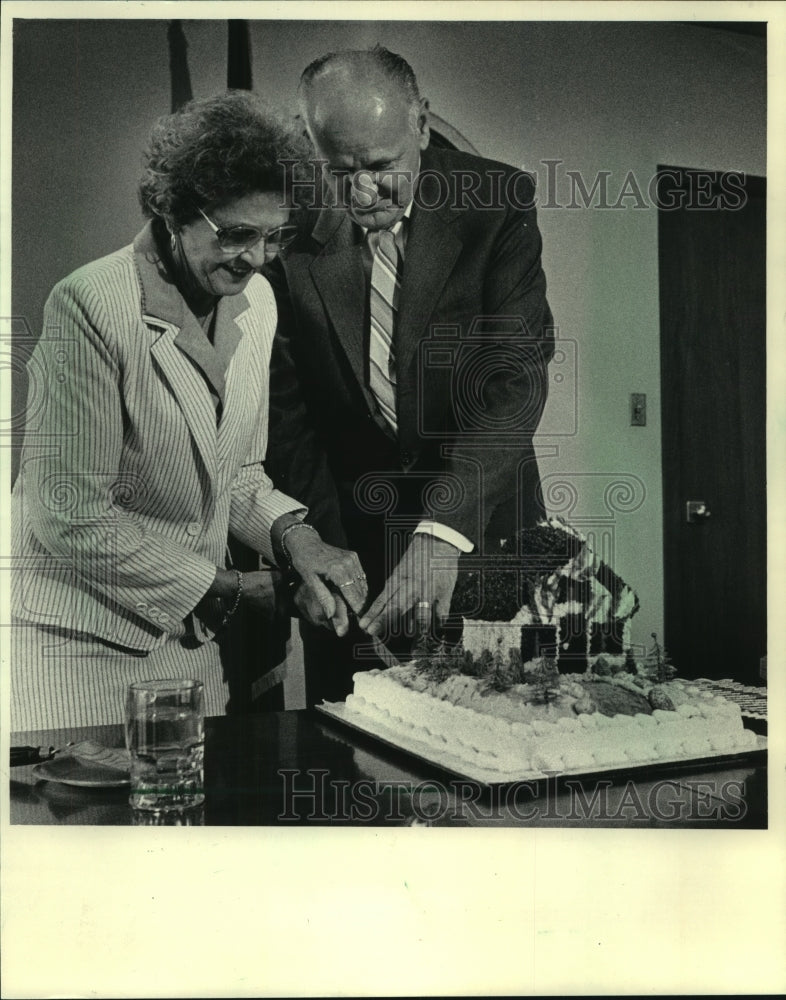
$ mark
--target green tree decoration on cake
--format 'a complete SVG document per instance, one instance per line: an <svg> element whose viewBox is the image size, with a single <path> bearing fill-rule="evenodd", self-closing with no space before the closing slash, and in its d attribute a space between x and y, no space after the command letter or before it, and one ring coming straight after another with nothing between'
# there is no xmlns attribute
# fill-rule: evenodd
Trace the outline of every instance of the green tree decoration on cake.
<svg viewBox="0 0 786 1000"><path fill-rule="evenodd" d="M491 675L494 670L494 660L493 653L488 649L483 649L477 661L478 669L478 676L482 677Z"/></svg>
<svg viewBox="0 0 786 1000"><path fill-rule="evenodd" d="M534 699L537 703L548 704L554 701L560 695L560 676L556 660L550 657L543 656L531 676L531 682L534 687Z"/></svg>
<svg viewBox="0 0 786 1000"><path fill-rule="evenodd" d="M415 642L412 649L413 657L412 663L415 669L418 673L424 673L428 667L433 648L428 636L423 633Z"/></svg>
<svg viewBox="0 0 786 1000"><path fill-rule="evenodd" d="M459 672L465 675L475 677L479 676L479 666L470 651L463 648L463 643L459 643L458 649L461 649L457 657Z"/></svg>
<svg viewBox="0 0 786 1000"><path fill-rule="evenodd" d="M521 683L525 682L525 675L524 664L520 649L514 647L510 647L508 657L508 668L514 678L514 683Z"/></svg>
<svg viewBox="0 0 786 1000"><path fill-rule="evenodd" d="M652 683L663 683L673 678L676 673L676 669L672 664L670 656L658 643L657 635L654 631L651 635L653 640L653 648L648 652L644 662L644 674Z"/></svg>
<svg viewBox="0 0 786 1000"><path fill-rule="evenodd" d="M486 683L483 693L489 693L493 691L504 693L517 684L526 683L525 669L520 650L514 647L509 648L507 660L502 653L502 640L499 638L497 648L490 658L487 656L483 657L485 673L479 675L485 677ZM484 650L484 654L488 652Z"/></svg>
<svg viewBox="0 0 786 1000"><path fill-rule="evenodd" d="M514 682L513 675L505 661L505 658L502 651L502 637L497 639L496 646L492 654L491 665L491 670L487 677L486 693L491 691L504 692L510 689Z"/></svg>
<svg viewBox="0 0 786 1000"><path fill-rule="evenodd" d="M416 654L414 666L418 673L422 674L430 681L440 683L449 677L460 672L463 656L456 647L451 647L444 639L436 640L432 638L421 636L413 650Z"/></svg>

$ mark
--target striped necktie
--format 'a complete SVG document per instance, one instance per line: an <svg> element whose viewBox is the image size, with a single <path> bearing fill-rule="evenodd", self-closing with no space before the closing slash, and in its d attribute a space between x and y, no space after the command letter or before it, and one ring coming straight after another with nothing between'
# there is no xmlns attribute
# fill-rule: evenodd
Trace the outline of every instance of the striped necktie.
<svg viewBox="0 0 786 1000"><path fill-rule="evenodd" d="M369 248L373 251L370 292L370 388L387 423L397 432L396 405L396 376L394 346L395 319L399 303L401 278L398 251L393 233L388 230L368 233Z"/></svg>

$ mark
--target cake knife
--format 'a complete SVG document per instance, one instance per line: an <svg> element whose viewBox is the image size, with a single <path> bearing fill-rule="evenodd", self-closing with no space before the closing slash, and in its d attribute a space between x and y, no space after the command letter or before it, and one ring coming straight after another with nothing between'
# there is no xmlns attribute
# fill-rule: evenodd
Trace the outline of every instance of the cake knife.
<svg viewBox="0 0 786 1000"><path fill-rule="evenodd" d="M419 639L431 632L432 626L432 607L429 601L420 601L415 608L415 638ZM386 667L400 666L401 662L376 635L367 632L376 654Z"/></svg>
<svg viewBox="0 0 786 1000"><path fill-rule="evenodd" d="M376 654L386 667L400 666L400 662L396 657L380 639L374 635L370 635L369 638Z"/></svg>
<svg viewBox="0 0 786 1000"><path fill-rule="evenodd" d="M12 746L10 749L10 767L30 765L51 760L59 753L73 745L73 741L58 749L53 746L40 746L36 747L32 746Z"/></svg>

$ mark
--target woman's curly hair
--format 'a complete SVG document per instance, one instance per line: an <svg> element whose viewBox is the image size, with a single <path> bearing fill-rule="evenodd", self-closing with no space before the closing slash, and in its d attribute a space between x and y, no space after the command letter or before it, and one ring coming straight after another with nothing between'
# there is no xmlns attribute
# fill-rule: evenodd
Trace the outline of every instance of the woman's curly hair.
<svg viewBox="0 0 786 1000"><path fill-rule="evenodd" d="M305 162L311 153L307 140L295 127L287 124L248 91L230 91L224 94L190 101L175 113L160 118L154 125L143 157L144 171L139 187L139 198L145 217L161 216L179 228L198 216L198 209L261 191L285 194L285 170L282 160Z"/></svg>

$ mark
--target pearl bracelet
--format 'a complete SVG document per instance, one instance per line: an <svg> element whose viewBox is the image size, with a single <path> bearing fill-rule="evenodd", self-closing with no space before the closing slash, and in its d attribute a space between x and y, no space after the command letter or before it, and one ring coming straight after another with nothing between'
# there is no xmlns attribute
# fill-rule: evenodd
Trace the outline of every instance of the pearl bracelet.
<svg viewBox="0 0 786 1000"><path fill-rule="evenodd" d="M318 533L313 526L305 522L298 521L287 526L282 532L280 539L280 546L286 558L290 568L294 568L292 562L291 556L285 543L285 539L289 533L299 528L304 528L313 532Z"/></svg>
<svg viewBox="0 0 786 1000"><path fill-rule="evenodd" d="M238 589L232 607L225 612L220 628L225 628L239 608L243 592L243 575L239 570L235 569L234 571L237 577L237 581Z"/></svg>

